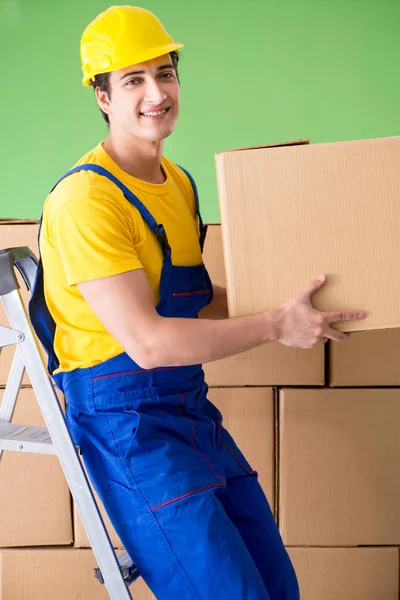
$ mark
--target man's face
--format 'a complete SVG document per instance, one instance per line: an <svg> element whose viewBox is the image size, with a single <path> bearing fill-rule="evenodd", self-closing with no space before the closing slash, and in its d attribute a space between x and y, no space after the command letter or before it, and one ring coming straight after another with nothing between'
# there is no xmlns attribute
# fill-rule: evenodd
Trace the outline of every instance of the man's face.
<svg viewBox="0 0 400 600"><path fill-rule="evenodd" d="M111 93L111 99L103 92L99 92L98 99L100 107L108 114L112 130L132 135L144 141L155 142L161 141L170 135L175 128L179 112L180 90L176 72L169 54L149 61L112 72L109 77Z"/></svg>

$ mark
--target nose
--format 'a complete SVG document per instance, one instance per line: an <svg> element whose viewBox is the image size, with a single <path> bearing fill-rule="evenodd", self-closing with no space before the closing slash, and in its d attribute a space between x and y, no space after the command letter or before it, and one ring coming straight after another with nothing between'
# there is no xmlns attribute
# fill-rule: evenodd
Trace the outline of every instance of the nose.
<svg viewBox="0 0 400 600"><path fill-rule="evenodd" d="M145 95L144 100L150 103L157 105L161 104L167 98L167 94L162 88L159 82L155 79L150 79L147 83L146 87L146 91Z"/></svg>

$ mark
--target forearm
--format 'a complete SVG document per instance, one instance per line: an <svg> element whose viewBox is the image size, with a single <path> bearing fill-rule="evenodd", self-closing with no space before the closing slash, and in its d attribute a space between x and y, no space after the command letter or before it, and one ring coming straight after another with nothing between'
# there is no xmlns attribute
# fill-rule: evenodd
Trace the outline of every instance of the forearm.
<svg viewBox="0 0 400 600"><path fill-rule="evenodd" d="M259 314L229 319L217 320L206 320L171 318L160 318L147 340L144 358L144 368L153 368L157 366L182 366L213 361L246 351L265 342L277 340L279 311L272 311Z"/></svg>

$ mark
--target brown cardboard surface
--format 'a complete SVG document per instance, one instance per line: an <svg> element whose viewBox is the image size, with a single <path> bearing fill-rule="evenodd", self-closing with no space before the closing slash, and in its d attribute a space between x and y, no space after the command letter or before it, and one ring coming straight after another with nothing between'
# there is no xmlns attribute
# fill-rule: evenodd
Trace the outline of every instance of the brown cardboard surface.
<svg viewBox="0 0 400 600"><path fill-rule="evenodd" d="M221 224L207 224L208 226L204 247L203 256L203 260L206 266L213 284L226 287L226 279L222 239Z"/></svg>
<svg viewBox="0 0 400 600"><path fill-rule="evenodd" d="M251 385L280 386L284 385L303 386L311 385L323 386L325 381L323 348L317 346L310 350L306 350L291 348L278 344L266 344L246 352L224 359L203 365L207 383L211 386L238 386Z"/></svg>
<svg viewBox="0 0 400 600"><path fill-rule="evenodd" d="M0 550L0 600L109 600L109 595L105 587L94 578L93 569L98 565L91 550L67 549L54 548L32 549L27 548L15 550ZM140 577L130 588L131 593L135 600L157 600Z"/></svg>
<svg viewBox="0 0 400 600"><path fill-rule="evenodd" d="M209 390L208 397L211 402L216 405L223 415L223 424L232 436L253 469L258 472L259 481L268 499L272 510L274 510L274 394L273 388L237 388L231 389L213 388Z"/></svg>
<svg viewBox="0 0 400 600"><path fill-rule="evenodd" d="M285 544L292 546L346 546L369 545L398 545L400 541L400 389L283 389L280 393L279 524Z"/></svg>
<svg viewBox="0 0 400 600"><path fill-rule="evenodd" d="M74 546L77 548L90 548L91 546L77 509L75 502L73 500L74 528ZM97 494L92 486L90 486L94 495L106 528L114 548L122 549L123 547L122 543L117 535Z"/></svg>
<svg viewBox="0 0 400 600"><path fill-rule="evenodd" d="M6 220L0 221L0 249L22 246L28 246L37 257L38 255L38 247L37 243L38 225L36 221L24 221ZM11 366L12 361L15 351L16 346L10 346L0 350L0 386L5 386ZM29 299L29 293L26 289L26 286L17 272L17 278L19 282L23 301L26 307ZM8 320L5 314L1 300L0 302L0 324L9 326ZM30 381L25 371L22 383L24 385L30 385Z"/></svg>
<svg viewBox="0 0 400 600"><path fill-rule="evenodd" d="M399 600L399 560L397 548L287 548L293 562L299 581L301 600Z"/></svg>
<svg viewBox="0 0 400 600"><path fill-rule="evenodd" d="M57 457L53 456L12 451L4 451L0 465L0 547L55 545L67 545L72 543L72 527L71 504L69 489ZM25 388L20 391L12 422L28 425L45 426L33 389ZM4 392L0 390L0 403Z"/></svg>
<svg viewBox="0 0 400 600"><path fill-rule="evenodd" d="M291 348L276 343L274 344L265 344L244 353L203 365L207 382L211 386L275 385L324 385L325 380L324 351L323 345L310 350L306 350ZM209 225L204 250L203 258L213 283L225 287L226 281L221 230L221 225Z"/></svg>
<svg viewBox="0 0 400 600"><path fill-rule="evenodd" d="M327 274L328 282L313 298L314 307L326 311L349 310L366 310L367 318L363 321L342 323L336 327L348 331L374 330L400 327L400 313L398 309L400 278L393 275L400 264L400 246L397 233L400 228L400 206L398 200L400 181L400 137L380 139L259 149L220 153L216 157L217 176L227 271L230 314L234 316L280 307L284 302L301 291L320 274Z"/></svg>
<svg viewBox="0 0 400 600"><path fill-rule="evenodd" d="M365 332L359 332L351 334L349 340L344 343L329 343L329 385L333 387L360 387L373 386L377 387L392 386L400 386L400 329L388 330Z"/></svg>

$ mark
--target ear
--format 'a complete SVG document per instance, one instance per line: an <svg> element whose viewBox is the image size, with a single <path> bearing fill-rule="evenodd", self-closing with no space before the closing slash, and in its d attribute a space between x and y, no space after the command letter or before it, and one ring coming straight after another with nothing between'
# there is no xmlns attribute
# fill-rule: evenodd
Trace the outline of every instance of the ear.
<svg viewBox="0 0 400 600"><path fill-rule="evenodd" d="M97 102L100 109L109 116L112 112L111 103L110 99L106 91L101 90L98 86L95 89L95 93Z"/></svg>

